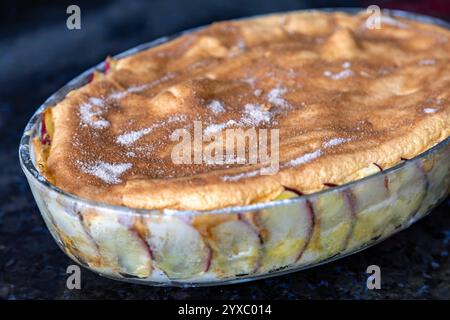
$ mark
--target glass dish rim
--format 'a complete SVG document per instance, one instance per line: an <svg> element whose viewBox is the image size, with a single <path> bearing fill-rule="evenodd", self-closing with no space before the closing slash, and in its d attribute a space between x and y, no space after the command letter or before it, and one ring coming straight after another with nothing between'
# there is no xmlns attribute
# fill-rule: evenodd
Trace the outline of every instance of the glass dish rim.
<svg viewBox="0 0 450 320"><path fill-rule="evenodd" d="M86 70L71 80L45 100L33 114L27 123L20 141L19 150L19 158L21 167L25 174L30 176L40 185L62 196L89 206L115 211L127 214L154 215L189 216L203 214L235 214L260 210L272 207L293 204L326 194L345 190L357 184L383 177L414 163L420 159L428 157L429 155L450 145L450 136L413 158L401 162L394 166L373 174L330 188L288 199L271 201L239 206L230 206L218 209L208 210L148 209L142 209L118 205L113 205L98 201L87 199L65 191L48 181L35 166L31 153L32 145L32 134L40 124L42 113L46 108L62 101L69 92L86 84L89 77L95 71L103 71L105 67L105 60ZM200 30L209 25L204 25L176 33L170 36L164 36L133 47L113 56L114 59L120 59L167 42L180 36ZM450 29L450 23L441 19L425 15L400 10L382 9L382 13L390 16L407 18L417 21L435 25ZM301 10L275 12L228 20L226 21L236 21L274 15L313 11L326 12L344 12L352 14L366 10L366 8L349 7L335 8L305 9Z"/></svg>

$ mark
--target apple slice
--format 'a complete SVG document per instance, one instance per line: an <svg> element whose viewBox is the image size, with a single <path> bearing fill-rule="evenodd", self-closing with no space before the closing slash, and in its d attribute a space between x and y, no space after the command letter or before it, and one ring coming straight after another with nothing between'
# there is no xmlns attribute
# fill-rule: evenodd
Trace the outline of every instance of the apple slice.
<svg viewBox="0 0 450 320"><path fill-rule="evenodd" d="M104 63L104 67L103 72L95 70L90 74L87 83L91 83L99 80L104 78L107 74L116 69L118 61L108 56L105 60Z"/></svg>
<svg viewBox="0 0 450 320"><path fill-rule="evenodd" d="M118 61L109 56L105 59L104 70L104 74L108 74L111 71L115 70L117 66Z"/></svg>
<svg viewBox="0 0 450 320"><path fill-rule="evenodd" d="M50 108L46 108L43 112L41 123L41 143L44 145L48 145L50 144L53 137L54 131L54 127L52 113L52 109Z"/></svg>
<svg viewBox="0 0 450 320"><path fill-rule="evenodd" d="M398 228L405 223L418 212L424 200L427 188L427 179L423 170L419 164L415 163L410 163L399 170L390 174L388 177L388 183L389 193L393 200L391 204L390 211L391 211L389 224L384 231L383 236L386 236L393 232L394 229Z"/></svg>
<svg viewBox="0 0 450 320"><path fill-rule="evenodd" d="M450 161L448 160L450 157L450 149L445 152L434 156L430 159L424 159L422 163L422 167L424 170L428 184L427 192L420 209L419 208L417 219L428 213L431 208L442 199L446 197L450 183Z"/></svg>
<svg viewBox="0 0 450 320"><path fill-rule="evenodd" d="M388 189L388 180L383 176L378 176L354 185L351 190L355 215L356 219L354 228L347 247L348 252L365 245L375 239L379 238L383 233L385 228L390 222L392 215L392 206L395 201L390 195Z"/></svg>
<svg viewBox="0 0 450 320"><path fill-rule="evenodd" d="M178 218L165 216L163 217L145 218L144 223L148 230L147 242L150 247L153 254L156 266L160 269L171 279L184 279L189 278L207 271L210 265L211 255L209 247L206 245L198 231L189 223Z"/></svg>
<svg viewBox="0 0 450 320"><path fill-rule="evenodd" d="M218 224L210 229L209 243L213 251L213 256L211 268L213 270L222 277L236 276L250 274L257 270L261 246L260 240L257 232L249 223L239 220L231 220Z"/></svg>
<svg viewBox="0 0 450 320"><path fill-rule="evenodd" d="M132 223L129 218L124 216L118 217L117 212L100 214L95 212L87 212L82 215L83 221L89 232L89 233L96 243L102 257L102 272L106 272L109 268L113 274L117 273L124 276L130 276L142 278L148 277L152 272L151 254L145 242L140 237L136 231L131 227ZM125 224L124 221L130 221Z"/></svg>
<svg viewBox="0 0 450 320"><path fill-rule="evenodd" d="M35 157L36 164L43 175L51 182L53 182L50 174L47 169L47 160L49 155L51 142L53 137L54 129L52 114L51 108L48 108L43 111L41 121L40 136L33 138L33 145Z"/></svg>
<svg viewBox="0 0 450 320"><path fill-rule="evenodd" d="M386 237L408 220L410 216L416 212L419 208L425 193L426 187L426 180L423 172L417 165L409 165L387 175L371 179L353 186L352 191L355 201L356 223L350 240L347 249L349 251L356 249L376 239Z"/></svg>
<svg viewBox="0 0 450 320"><path fill-rule="evenodd" d="M87 82L88 83L92 83L101 79L104 77L104 74L96 70L89 75Z"/></svg>
<svg viewBox="0 0 450 320"><path fill-rule="evenodd" d="M94 268L100 266L101 262L101 258L97 246L86 230L80 219L80 214L74 203L72 206L62 204L62 203L53 197L49 197L44 201L36 201L42 212L46 212L43 215L46 224L51 226L50 230L52 230L56 235L66 251L71 257L82 264L86 264ZM44 206L44 210L40 208Z"/></svg>
<svg viewBox="0 0 450 320"><path fill-rule="evenodd" d="M336 191L319 195L312 200L312 204L315 218L312 238L298 262L300 264L309 264L315 262L322 261L344 251L353 228L354 224L354 214L350 196L347 192Z"/></svg>
<svg viewBox="0 0 450 320"><path fill-rule="evenodd" d="M299 201L291 204L264 209L259 212L252 215L252 221L257 228L263 243L261 263L260 268L261 271L270 271L289 266L297 262L309 241L311 237L314 220L313 212L310 204L306 201ZM290 191L286 191L279 197L298 197L298 195Z"/></svg>
<svg viewBox="0 0 450 320"><path fill-rule="evenodd" d="M192 224L201 234L207 241L212 251L211 270L220 277L238 276L255 272L257 268L260 254L261 244L259 236L256 230L244 216L246 214L217 214L213 215L208 214L204 215L197 215L193 220Z"/></svg>

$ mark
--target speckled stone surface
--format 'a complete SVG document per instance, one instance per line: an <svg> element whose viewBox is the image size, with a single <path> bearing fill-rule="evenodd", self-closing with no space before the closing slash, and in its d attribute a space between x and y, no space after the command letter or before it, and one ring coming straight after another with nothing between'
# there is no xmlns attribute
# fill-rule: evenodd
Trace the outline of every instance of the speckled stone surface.
<svg viewBox="0 0 450 320"><path fill-rule="evenodd" d="M187 4L183 1L155 1L151 4L135 0L124 8L121 1L99 2L95 6L79 0L83 13L82 30L69 32L65 27L65 7L61 5L50 7L43 12L39 7L33 8L37 17L43 17L43 21L33 18L15 19L16 30L0 28L0 110L0 133L1 139L0 172L0 299L252 299L390 299L394 298L437 299L450 299L450 199L446 201L428 216L408 229L365 251L319 267L279 277L229 286L185 289L175 288L149 287L123 283L103 278L82 268L82 290L70 290L66 288L66 267L73 263L58 247L45 227L19 165L17 150L22 130L34 110L53 92L83 70L100 61L108 54L114 54L151 39L216 20L267 12L301 8L299 1L279 1L277 6L261 6L256 9L258 1L251 1L237 11L232 5L209 1L209 7L204 10L193 10L201 1ZM373 264L380 266L382 290L369 291L366 287L366 268Z"/></svg>

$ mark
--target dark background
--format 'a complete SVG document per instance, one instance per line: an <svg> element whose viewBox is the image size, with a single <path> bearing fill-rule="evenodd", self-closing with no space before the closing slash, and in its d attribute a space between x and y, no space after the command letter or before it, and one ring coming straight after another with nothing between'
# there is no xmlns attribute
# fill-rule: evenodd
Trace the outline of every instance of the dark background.
<svg viewBox="0 0 450 320"><path fill-rule="evenodd" d="M71 299L90 298L205 299L311 299L328 299L431 298L450 299L450 263L449 259L450 239L450 200L446 201L429 216L410 228L363 252L323 266L285 276L236 285L217 287L184 289L147 287L122 283L102 278L87 270L82 270L82 291L66 289L66 267L73 262L61 252L45 227L20 168L17 153L20 137L27 121L42 102L55 91L84 70L101 61L108 55L113 55L141 43L186 29L220 20L278 11L286 11L311 7L366 6L377 3L381 8L398 8L427 14L450 20L450 1L442 0L414 1L337 1L285 0L272 1L244 0L141 1L135 0L93 1L20 1L2 0L0 6L0 267L0 299L48 298ZM366 290L366 267L372 264L380 265L382 273L382 289L373 291ZM74 3L81 7L81 31L69 31L66 27L66 7Z"/></svg>

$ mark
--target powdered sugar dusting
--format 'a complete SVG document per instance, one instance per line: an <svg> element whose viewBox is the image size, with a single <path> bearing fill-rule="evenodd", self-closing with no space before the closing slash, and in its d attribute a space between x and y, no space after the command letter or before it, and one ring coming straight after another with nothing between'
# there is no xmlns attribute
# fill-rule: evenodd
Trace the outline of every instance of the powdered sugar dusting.
<svg viewBox="0 0 450 320"><path fill-rule="evenodd" d="M351 67L351 62L347 61L343 63L342 64L342 68L347 69Z"/></svg>
<svg viewBox="0 0 450 320"><path fill-rule="evenodd" d="M287 162L286 166L296 166L310 162L322 156L324 152L320 149L314 151L306 153L299 157ZM349 138L343 138L337 137L339 138L333 138L323 143L323 148L327 149L350 141L353 139Z"/></svg>
<svg viewBox="0 0 450 320"><path fill-rule="evenodd" d="M423 112L428 114L437 112L437 109L433 108L425 108L424 107Z"/></svg>
<svg viewBox="0 0 450 320"><path fill-rule="evenodd" d="M323 73L323 75L334 80L338 80L347 78L352 76L353 75L353 71L348 69L346 69L336 73L332 73L332 72L328 70Z"/></svg>
<svg viewBox="0 0 450 320"><path fill-rule="evenodd" d="M232 126L257 126L263 122L268 122L271 120L271 116L270 112L263 109L261 105L257 104L246 104L244 107L244 113L242 117L238 121L234 120L229 120L225 122L216 124L210 124L203 130L203 134L210 135L222 131L222 130Z"/></svg>
<svg viewBox="0 0 450 320"><path fill-rule="evenodd" d="M160 121L154 124L149 127L145 128L135 131L133 131L119 135L116 139L116 142L122 145L127 146L131 145L132 144L141 138L145 135L146 135L153 131L154 129L159 128L169 123L181 121L183 121L187 118L183 115L175 115L168 118L167 121Z"/></svg>
<svg viewBox="0 0 450 320"><path fill-rule="evenodd" d="M225 110L224 106L220 101L216 100L212 100L208 105L208 107L212 112L216 114L224 112Z"/></svg>
<svg viewBox="0 0 450 320"><path fill-rule="evenodd" d="M322 155L322 151L320 149L312 152L306 153L303 155L288 162L287 165L290 166L296 166L307 163L321 156Z"/></svg>
<svg viewBox="0 0 450 320"><path fill-rule="evenodd" d="M151 83L133 86L132 86L123 91L112 92L105 99L101 99L97 97L92 97L86 102L81 104L79 108L80 119L82 123L86 124L95 129L103 129L109 127L110 125L109 121L108 121L101 116L104 112L106 108L105 101L112 100L119 100L125 98L128 94L141 92L151 88L165 81L169 80L174 77L174 73L169 73Z"/></svg>
<svg viewBox="0 0 450 320"><path fill-rule="evenodd" d="M322 156L324 152L320 149L314 151L306 153L294 159L289 161L281 167L290 167L297 166L308 163ZM244 178L253 177L259 174L261 172L258 170L252 171L230 176L224 176L223 179L225 181L236 181ZM323 148L330 148L341 144L346 142L351 141L351 138L333 138L323 143Z"/></svg>
<svg viewBox="0 0 450 320"><path fill-rule="evenodd" d="M241 119L241 123L248 125L252 125L256 126L260 124L262 122L269 122L271 118L270 112L263 109L260 105L256 104L246 104L244 107L245 116Z"/></svg>
<svg viewBox="0 0 450 320"><path fill-rule="evenodd" d="M125 91L121 91L119 92L114 92L109 95L108 98L114 100L120 100L124 98L124 97L128 95L129 92Z"/></svg>
<svg viewBox="0 0 450 320"><path fill-rule="evenodd" d="M95 106L102 106L103 104L103 100L99 98L95 97L92 97L90 98L88 103L89 103Z"/></svg>
<svg viewBox="0 0 450 320"><path fill-rule="evenodd" d="M80 170L86 173L94 176L109 184L117 184L122 182L120 178L121 175L132 167L132 163L121 163L115 164L102 161L98 161L93 164L87 164L77 160L77 165L79 166Z"/></svg>
<svg viewBox="0 0 450 320"><path fill-rule="evenodd" d="M323 146L326 148L330 148L339 145L343 143L349 142L352 139L346 138L332 138L324 143Z"/></svg>
<svg viewBox="0 0 450 320"><path fill-rule="evenodd" d="M134 131L120 135L117 137L116 142L122 145L130 145L132 144L143 136L151 132L155 127L156 126L151 126L153 127L145 128L140 130Z"/></svg>
<svg viewBox="0 0 450 320"><path fill-rule="evenodd" d="M234 120L230 120L224 123L214 124L212 124L208 126L204 129L203 134L208 135L210 135L219 132L228 127L239 124L238 123L238 122Z"/></svg>
<svg viewBox="0 0 450 320"><path fill-rule="evenodd" d="M267 98L269 102L270 103L277 106L282 107L287 107L288 105L287 101L283 98L283 95L287 92L287 88L277 87L273 89L267 94Z"/></svg>
<svg viewBox="0 0 450 320"><path fill-rule="evenodd" d="M239 174L230 176L226 175L221 178L225 181L237 181L243 178L247 178L257 176L260 172L260 170L254 170L256 171L252 171Z"/></svg>
<svg viewBox="0 0 450 320"><path fill-rule="evenodd" d="M135 86L133 86L127 89L127 92L132 93L140 92L144 91L152 86L156 83L160 83L162 81L158 80L150 84L146 84Z"/></svg>
<svg viewBox="0 0 450 320"><path fill-rule="evenodd" d="M103 100L95 97L91 97L86 103L82 103L79 108L80 119L83 123L88 125L93 128L98 129L104 129L110 125L109 121L100 116L105 112L102 108L104 104Z"/></svg>
<svg viewBox="0 0 450 320"><path fill-rule="evenodd" d="M128 94L133 93L138 93L153 88L153 87L171 79L176 75L172 73L168 73L162 77L149 83L140 85L131 86L124 91L120 91L111 93L108 97L108 99L119 100L125 98Z"/></svg>

